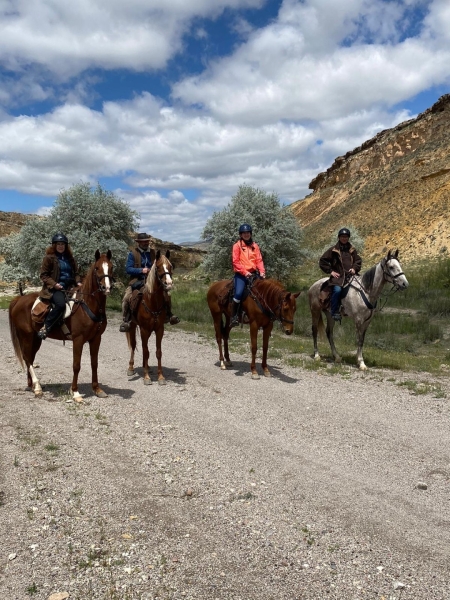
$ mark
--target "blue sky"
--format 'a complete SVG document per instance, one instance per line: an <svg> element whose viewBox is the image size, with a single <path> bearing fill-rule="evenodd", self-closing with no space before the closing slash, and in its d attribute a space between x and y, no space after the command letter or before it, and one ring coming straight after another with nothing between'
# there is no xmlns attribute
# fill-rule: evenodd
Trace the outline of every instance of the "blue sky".
<svg viewBox="0 0 450 600"><path fill-rule="evenodd" d="M141 216L141 229L159 238L177 242L197 240L210 214L226 205L243 182L277 194L286 204L308 195L308 183L338 157L381 131L419 114L450 90L450 2L443 0L274 0L127 0L79 0L76 4L67 0L5 0L0 6L0 210L43 214L51 206L59 191L81 181L100 182L126 200Z"/></svg>

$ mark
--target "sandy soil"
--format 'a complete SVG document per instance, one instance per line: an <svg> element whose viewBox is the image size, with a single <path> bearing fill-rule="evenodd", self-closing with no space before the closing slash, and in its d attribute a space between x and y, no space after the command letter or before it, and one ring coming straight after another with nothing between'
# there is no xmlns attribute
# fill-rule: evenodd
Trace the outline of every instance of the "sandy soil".
<svg viewBox="0 0 450 600"><path fill-rule="evenodd" d="M450 434L448 398L413 394L399 382L425 376L374 371L362 375L353 369L344 377L291 368L272 361L273 379L251 380L248 356L232 354L235 367L223 373L218 367L216 348L207 339L171 328L163 340L163 363L168 384L144 387L141 376L127 378L128 350L116 318L110 321L100 349L100 382L110 397L101 400L91 395L88 352L86 347L80 378L84 404L73 403L67 393L71 378L71 346L46 339L36 359L45 394L38 400L26 389L26 377L14 359L5 311L0 311L0 598L10 600L39 599L201 599L210 600L391 599L446 599L450 597ZM441 378L439 390L449 393L448 378ZM154 349L151 345L152 372L154 376Z"/></svg>

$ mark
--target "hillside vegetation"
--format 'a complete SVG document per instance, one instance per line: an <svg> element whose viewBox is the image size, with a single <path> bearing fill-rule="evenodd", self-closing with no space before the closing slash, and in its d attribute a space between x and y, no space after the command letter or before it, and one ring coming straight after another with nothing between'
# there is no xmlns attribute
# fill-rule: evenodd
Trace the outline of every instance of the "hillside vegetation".
<svg viewBox="0 0 450 600"><path fill-rule="evenodd" d="M447 94L415 119L404 122L393 128L381 132L344 156L338 157L327 171L320 174L309 184L314 193L290 206L304 229L305 245L316 249L321 248L329 242L331 233L341 225L354 225L365 239L365 258L378 259L389 248L399 248L403 262L449 255L450 247L450 225L448 221L450 193L450 165L448 159L450 152L450 95Z"/></svg>

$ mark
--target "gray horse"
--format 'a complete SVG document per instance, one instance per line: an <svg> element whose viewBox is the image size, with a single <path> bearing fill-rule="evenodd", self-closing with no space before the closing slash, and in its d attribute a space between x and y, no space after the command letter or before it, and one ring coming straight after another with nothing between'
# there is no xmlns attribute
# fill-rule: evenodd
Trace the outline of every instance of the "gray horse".
<svg viewBox="0 0 450 600"><path fill-rule="evenodd" d="M398 290L405 290L409 284L398 259L398 249L394 252L389 251L387 256L361 276L354 276L350 283L348 291L341 303L341 313L345 316L351 317L355 322L358 344L356 359L360 370L367 370L362 353L365 334L374 314L377 301L386 283L390 283ZM329 278L323 278L313 283L308 292L309 301L312 318L312 329L314 345L314 360L321 360L318 352L317 341L318 331L323 332L324 327L321 312L325 312L327 320L326 332L335 362L342 362L335 348L333 336L334 321L331 317L329 310L323 311L319 299L320 290L322 285Z"/></svg>

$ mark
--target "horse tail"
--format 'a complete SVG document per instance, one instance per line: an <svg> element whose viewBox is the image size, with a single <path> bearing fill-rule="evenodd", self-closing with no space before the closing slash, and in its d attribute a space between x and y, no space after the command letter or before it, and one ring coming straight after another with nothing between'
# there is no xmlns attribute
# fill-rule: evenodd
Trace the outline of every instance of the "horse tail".
<svg viewBox="0 0 450 600"><path fill-rule="evenodd" d="M18 301L20 297L16 297L16 298L12 300L9 306L9 320L10 334L14 350L17 358L22 368L25 368L22 351L19 338L17 333L17 329L12 316L12 311L14 307Z"/></svg>

